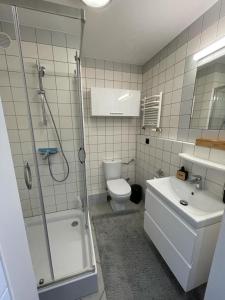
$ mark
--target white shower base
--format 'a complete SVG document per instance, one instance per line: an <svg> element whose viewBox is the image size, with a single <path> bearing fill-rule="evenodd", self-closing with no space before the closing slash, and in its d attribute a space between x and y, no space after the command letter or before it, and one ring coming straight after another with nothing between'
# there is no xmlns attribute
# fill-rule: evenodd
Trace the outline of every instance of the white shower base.
<svg viewBox="0 0 225 300"><path fill-rule="evenodd" d="M78 274L86 270L91 267L90 250L90 244L88 241L88 234L85 228L83 211L77 209L75 210L71 210L48 214L46 215L49 239L52 261L54 276L55 280L58 280ZM39 280L44 278L44 284L51 282L51 278L47 252L46 243L43 226L42 219L39 215L35 217L27 218L25 221L27 234L33 265L37 280L37 285L39 285ZM79 224L74 227L70 224L75 221Z"/></svg>

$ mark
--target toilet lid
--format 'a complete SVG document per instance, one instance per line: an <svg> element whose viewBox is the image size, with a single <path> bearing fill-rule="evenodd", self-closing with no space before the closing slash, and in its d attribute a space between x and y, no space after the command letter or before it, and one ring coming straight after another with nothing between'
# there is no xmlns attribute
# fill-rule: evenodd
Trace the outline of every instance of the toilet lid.
<svg viewBox="0 0 225 300"><path fill-rule="evenodd" d="M116 196L129 196L131 192L131 188L130 186L125 179L115 179L113 180L108 180L107 182L107 186L110 192Z"/></svg>

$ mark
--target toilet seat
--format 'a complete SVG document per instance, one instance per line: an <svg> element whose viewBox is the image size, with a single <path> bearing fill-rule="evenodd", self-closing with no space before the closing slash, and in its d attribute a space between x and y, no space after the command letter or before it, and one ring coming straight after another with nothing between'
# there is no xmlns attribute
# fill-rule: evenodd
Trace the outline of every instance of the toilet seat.
<svg viewBox="0 0 225 300"><path fill-rule="evenodd" d="M110 193L112 197L129 197L131 193L131 188L130 186L125 179L121 178L120 179L108 180L107 182L107 186Z"/></svg>

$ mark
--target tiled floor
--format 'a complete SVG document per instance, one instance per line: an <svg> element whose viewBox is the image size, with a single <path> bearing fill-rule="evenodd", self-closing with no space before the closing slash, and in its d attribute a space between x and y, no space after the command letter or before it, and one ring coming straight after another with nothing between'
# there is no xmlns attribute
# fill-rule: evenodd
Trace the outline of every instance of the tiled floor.
<svg viewBox="0 0 225 300"><path fill-rule="evenodd" d="M104 280L103 278L101 266L99 254L97 244L95 233L94 229L92 224L92 229L93 239L95 251L96 258L98 271L98 284L99 288L98 292L89 296L82 298L82 300L107 300L106 294L104 286ZM94 216L107 214L112 212L111 206L110 206L109 202L101 202L103 203L98 203L90 206L90 213L91 217ZM130 202L127 205L127 209L135 209L133 210L139 209L143 209L144 207L143 200L141 203L137 205Z"/></svg>

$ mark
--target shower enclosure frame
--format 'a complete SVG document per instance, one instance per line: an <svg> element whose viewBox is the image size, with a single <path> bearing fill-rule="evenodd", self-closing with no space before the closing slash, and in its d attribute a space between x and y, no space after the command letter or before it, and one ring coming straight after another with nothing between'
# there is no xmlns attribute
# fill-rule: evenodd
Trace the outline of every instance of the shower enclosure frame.
<svg viewBox="0 0 225 300"><path fill-rule="evenodd" d="M26 0L12 1L14 0L0 0L0 4L5 4L11 6L16 37L19 48L19 54L23 76L28 112L28 120L31 129L32 143L35 171L37 176L39 196L41 208L41 213L45 235L48 260L52 281L42 286L38 287L40 299L45 299L46 296L49 299L57 299L61 292L69 298L70 296L74 297L74 287L84 289L84 282L79 281L83 278L90 287L89 293L94 293L97 289L97 272L91 228L89 216L86 180L85 151L84 147L85 141L84 142L85 135L84 128L82 84L81 67L81 58L82 42L85 20L85 13L83 9L72 8L62 5L50 3L44 1ZM82 209L85 216L85 226L87 230L90 255L91 266L89 269L74 275L68 276L61 279L55 280L51 254L47 223L41 184L35 142L33 125L32 124L31 111L29 103L29 98L22 53L21 43L20 28L17 8L22 8L31 10L80 20L81 22L80 49L80 53L74 57L76 63L77 69L75 72L78 83L78 96L81 102L80 108L81 118L80 126L81 134L81 145L79 150L79 154L82 150L84 156L84 160L79 159L81 164L83 164L83 171L85 191L85 195L82 201Z"/></svg>

